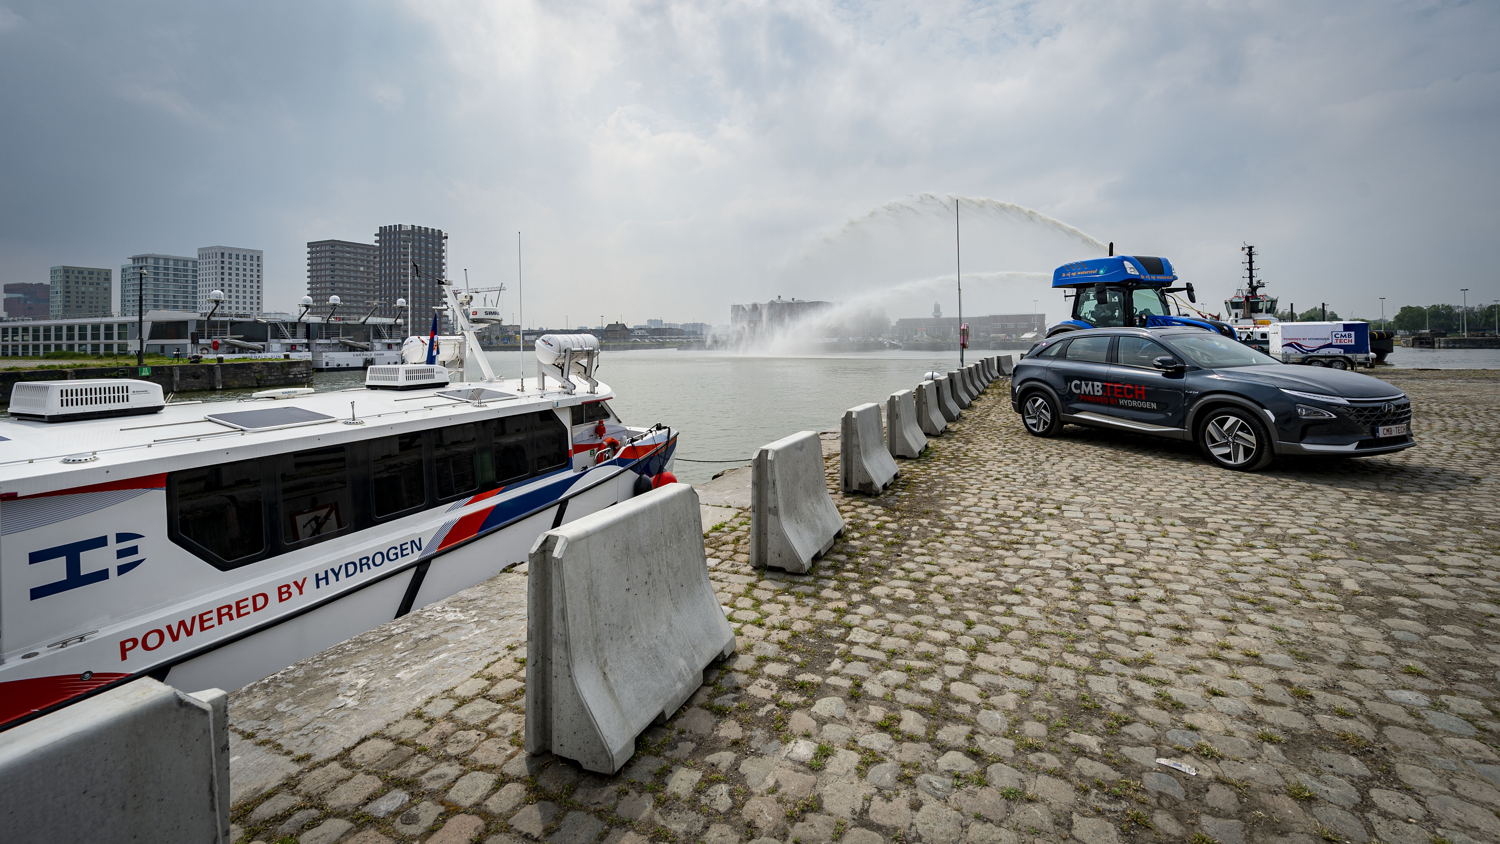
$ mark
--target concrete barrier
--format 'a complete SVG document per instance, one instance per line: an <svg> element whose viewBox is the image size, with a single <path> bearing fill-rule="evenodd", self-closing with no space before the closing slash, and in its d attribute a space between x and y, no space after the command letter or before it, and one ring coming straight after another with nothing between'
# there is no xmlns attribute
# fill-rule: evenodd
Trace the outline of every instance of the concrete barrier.
<svg viewBox="0 0 1500 844"><path fill-rule="evenodd" d="M917 418L922 431L927 437L934 437L942 434L947 425L947 420L942 411L937 381L925 380L917 385L915 392L915 401Z"/></svg>
<svg viewBox="0 0 1500 844"><path fill-rule="evenodd" d="M977 398L984 390L986 384L980 371L980 367L978 363L968 365L967 370L972 390Z"/></svg>
<svg viewBox="0 0 1500 844"><path fill-rule="evenodd" d="M960 409L953 392L953 382L948 376L944 375L933 379L937 387L939 400L938 405L940 411L948 423L956 421L960 415Z"/></svg>
<svg viewBox="0 0 1500 844"><path fill-rule="evenodd" d="M927 446L927 439L919 424L914 392L908 390L902 390L888 396L886 407L886 420L888 451L892 457L917 458Z"/></svg>
<svg viewBox="0 0 1500 844"><path fill-rule="evenodd" d="M531 755L549 751L574 761L587 770L608 774L618 771L634 754L636 737L649 724L669 718L702 684L704 667L735 650L735 638L708 580L698 496L689 484L670 484L549 531L534 544L529 560L525 710L525 746Z"/></svg>
<svg viewBox="0 0 1500 844"><path fill-rule="evenodd" d="M845 411L841 420L840 465L841 486L844 491L877 495L895 478L899 471L884 442L881 429L881 413L878 405L868 402Z"/></svg>
<svg viewBox="0 0 1500 844"><path fill-rule="evenodd" d="M0 741L0 839L13 844L83 841L228 842L230 797L227 695L216 689L189 695L151 679L139 679L8 730Z"/></svg>
<svg viewBox="0 0 1500 844"><path fill-rule="evenodd" d="M985 358L983 362L987 376L992 381L999 377L998 367L995 356Z"/></svg>
<svg viewBox="0 0 1500 844"><path fill-rule="evenodd" d="M1013 373L1015 360L1012 355L1001 355L999 361L1002 375L1009 378Z"/></svg>
<svg viewBox="0 0 1500 844"><path fill-rule="evenodd" d="M825 483L821 446L816 432L804 431L761 447L752 462L751 521L750 557L752 565L759 568L774 568L795 573L804 573L810 569L813 561L831 548L844 525Z"/></svg>
<svg viewBox="0 0 1500 844"><path fill-rule="evenodd" d="M962 370L953 370L948 373L951 395L954 401L961 409L969 407L974 397L970 393Z"/></svg>

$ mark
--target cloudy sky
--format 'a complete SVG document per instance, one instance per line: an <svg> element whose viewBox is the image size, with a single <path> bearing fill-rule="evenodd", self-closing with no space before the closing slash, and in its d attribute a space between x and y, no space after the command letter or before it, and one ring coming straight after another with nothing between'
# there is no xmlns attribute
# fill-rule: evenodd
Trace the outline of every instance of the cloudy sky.
<svg viewBox="0 0 1500 844"><path fill-rule="evenodd" d="M202 0L0 0L0 282L43 281L54 263L117 267L133 252L187 254L216 243L265 250L267 308L290 309L305 290L305 242L328 237L370 241L382 223L430 224L450 232L450 276L511 286L501 306L514 313L519 230L528 324L592 324L607 319L727 322L729 303L788 297L870 301L894 317L955 310L954 196L962 234L965 313L1064 308L1041 274L1112 239L1124 253L1169 255L1210 304L1234 288L1242 241L1256 244L1271 291L1303 308L1324 300L1344 314L1378 315L1380 295L1397 303L1500 299L1500 275L1488 261L1500 217L1500 4L1489 2L951 2L549 2Z"/></svg>

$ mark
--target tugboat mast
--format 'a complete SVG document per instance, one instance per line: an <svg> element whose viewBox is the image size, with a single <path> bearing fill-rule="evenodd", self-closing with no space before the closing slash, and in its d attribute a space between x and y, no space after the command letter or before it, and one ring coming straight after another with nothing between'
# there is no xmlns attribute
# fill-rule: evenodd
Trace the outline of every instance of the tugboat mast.
<svg viewBox="0 0 1500 844"><path fill-rule="evenodd" d="M1265 284L1257 280L1255 276L1254 255L1255 246L1248 244L1244 244L1241 249L1246 255L1246 293L1243 299L1243 316L1248 321L1253 320L1253 313L1254 303L1259 301L1258 292Z"/></svg>

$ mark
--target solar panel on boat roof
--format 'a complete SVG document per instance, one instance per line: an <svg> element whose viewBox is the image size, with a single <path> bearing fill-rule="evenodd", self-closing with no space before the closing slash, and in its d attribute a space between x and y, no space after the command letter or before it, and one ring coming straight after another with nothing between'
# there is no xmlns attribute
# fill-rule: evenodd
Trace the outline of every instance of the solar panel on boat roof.
<svg viewBox="0 0 1500 844"><path fill-rule="evenodd" d="M515 398L516 394L509 393L483 388L449 390L438 392L437 396L469 402L479 402Z"/></svg>
<svg viewBox="0 0 1500 844"><path fill-rule="evenodd" d="M331 420L335 417L294 406L209 414L204 418L239 430L254 430L311 424Z"/></svg>

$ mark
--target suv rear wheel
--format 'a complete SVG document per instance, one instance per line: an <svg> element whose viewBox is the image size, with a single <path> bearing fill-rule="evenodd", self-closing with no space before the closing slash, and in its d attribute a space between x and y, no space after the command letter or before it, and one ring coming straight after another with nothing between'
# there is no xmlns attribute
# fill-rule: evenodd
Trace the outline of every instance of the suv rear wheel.
<svg viewBox="0 0 1500 844"><path fill-rule="evenodd" d="M1274 455L1274 448L1267 427L1248 412L1234 407L1218 407L1210 410L1198 426L1197 442L1209 461L1223 468L1240 471L1256 471L1268 466Z"/></svg>
<svg viewBox="0 0 1500 844"><path fill-rule="evenodd" d="M1042 390L1037 389L1029 392L1023 398L1021 411L1023 423L1027 431L1034 436L1047 437L1055 435L1062 427L1060 414L1056 403L1049 394Z"/></svg>

